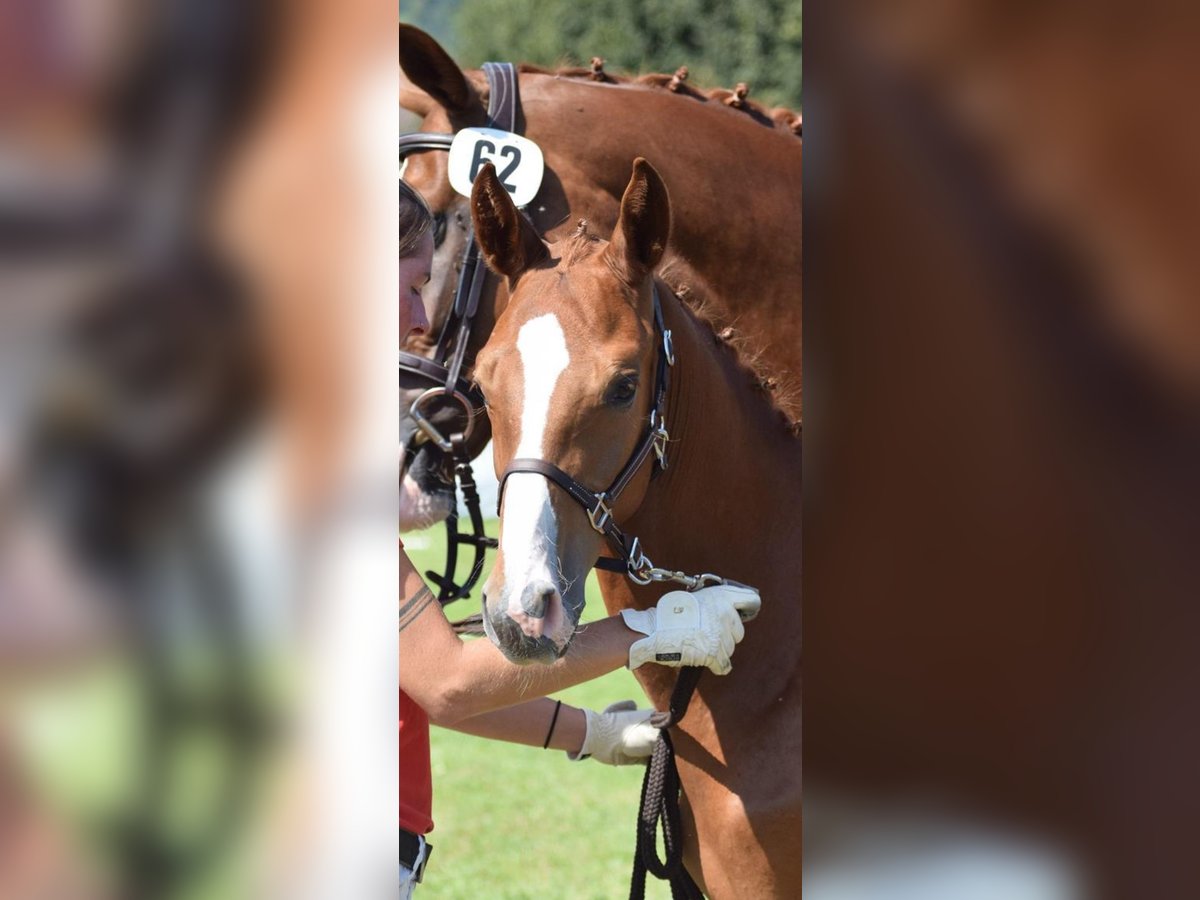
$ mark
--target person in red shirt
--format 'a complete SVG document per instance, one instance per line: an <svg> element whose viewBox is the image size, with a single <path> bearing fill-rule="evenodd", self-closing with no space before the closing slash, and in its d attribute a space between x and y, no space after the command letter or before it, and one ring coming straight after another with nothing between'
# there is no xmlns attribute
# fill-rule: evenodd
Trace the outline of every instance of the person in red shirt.
<svg viewBox="0 0 1200 900"><path fill-rule="evenodd" d="M400 898L406 900L422 876L430 848L424 837L433 828L429 722L479 736L567 751L573 759L592 758L612 765L638 762L651 754L658 731L647 723L653 710L639 710L628 700L600 712L575 708L549 699L546 695L628 665L632 668L659 654L676 657L675 666L705 666L720 675L730 671L730 655L744 634L737 608L757 604L757 594L749 588L713 586L687 595L694 600L692 617L682 626L666 612L683 592L668 592L656 608L627 619L617 615L589 624L572 645L571 653L549 666L522 667L509 662L490 641L461 641L400 544L399 624ZM400 180L400 337L429 328L420 290L429 279L433 250L432 216L421 195Z"/></svg>

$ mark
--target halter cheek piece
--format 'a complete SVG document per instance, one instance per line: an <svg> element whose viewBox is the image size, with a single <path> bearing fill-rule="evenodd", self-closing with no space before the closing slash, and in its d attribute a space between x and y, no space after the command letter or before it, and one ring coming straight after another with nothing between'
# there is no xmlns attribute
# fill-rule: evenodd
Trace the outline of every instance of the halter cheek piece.
<svg viewBox="0 0 1200 900"><path fill-rule="evenodd" d="M598 492L589 489L553 463L538 458L516 458L509 463L501 480L497 509L499 513L507 480L514 472L540 474L559 486L584 509L593 529L606 537L617 555L618 559L600 558L595 566L609 571L624 572L638 584L647 584L654 580L667 580L663 570L656 570L642 551L637 537L628 537L616 524L612 511L620 496L650 455L654 453L660 471L667 468L667 443L669 439L665 418L671 368L675 361L671 333L665 326L657 283L652 288L653 313L656 333L662 341L657 360L654 399L646 432L626 464L608 488ZM698 576L697 586L716 576Z"/></svg>
<svg viewBox="0 0 1200 900"><path fill-rule="evenodd" d="M478 388L460 376L481 296L490 272L482 262L474 235L469 231L451 312L442 328L431 359L403 351L399 351L399 372L429 382L432 386L413 401L409 412L420 431L441 450L455 458L455 474L472 524L472 533L459 533L456 509L447 518L447 560L443 575L425 573L439 588L438 600L444 604L468 596L482 574L485 551L498 545L496 540L485 535L479 499L465 442L473 428L476 408L482 407L484 398ZM488 63L483 66L489 84L488 125L508 131L516 130L517 72L511 63ZM400 135L398 148L400 160L415 152L449 150L455 135L423 132ZM431 420L431 411L436 405L457 404L466 416L463 431L444 436ZM454 583L458 548L462 543L474 548L475 556L471 571L462 584Z"/></svg>

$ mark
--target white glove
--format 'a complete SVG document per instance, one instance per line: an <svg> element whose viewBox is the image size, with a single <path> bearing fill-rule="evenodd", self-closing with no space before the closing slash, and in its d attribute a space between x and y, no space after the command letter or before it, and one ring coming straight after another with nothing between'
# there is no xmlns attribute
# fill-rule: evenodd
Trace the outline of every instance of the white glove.
<svg viewBox="0 0 1200 900"><path fill-rule="evenodd" d="M717 585L693 592L673 591L664 595L653 610L623 610L621 614L628 628L648 636L632 644L629 653L629 668L634 669L650 661L672 667L703 666L722 676L731 670L730 657L736 644L745 635L739 610L743 610L748 618L753 618L761 604L758 592L745 586Z"/></svg>
<svg viewBox="0 0 1200 900"><path fill-rule="evenodd" d="M581 749L576 753L566 753L572 761L586 759L590 756L601 762L612 765L626 765L644 762L652 753L659 734L659 729L649 724L648 720L654 713L654 709L638 709L634 701L627 700L609 705L601 714L585 708L586 732Z"/></svg>

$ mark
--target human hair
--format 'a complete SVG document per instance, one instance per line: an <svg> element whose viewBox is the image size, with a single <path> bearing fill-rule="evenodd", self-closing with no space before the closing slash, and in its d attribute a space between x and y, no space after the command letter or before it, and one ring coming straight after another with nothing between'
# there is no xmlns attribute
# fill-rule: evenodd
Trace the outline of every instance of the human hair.
<svg viewBox="0 0 1200 900"><path fill-rule="evenodd" d="M433 223L433 215L423 197L405 181L399 180L399 248L398 257L402 259L412 254L420 242L425 232L429 230Z"/></svg>

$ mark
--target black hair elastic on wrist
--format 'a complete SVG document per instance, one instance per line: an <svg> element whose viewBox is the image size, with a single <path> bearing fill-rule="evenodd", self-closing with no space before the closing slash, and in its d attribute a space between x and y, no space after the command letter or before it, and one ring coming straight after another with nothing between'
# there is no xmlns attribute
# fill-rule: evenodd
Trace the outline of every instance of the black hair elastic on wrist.
<svg viewBox="0 0 1200 900"><path fill-rule="evenodd" d="M558 700L556 704L550 725L543 745L543 749L548 749L549 743L551 739L562 704L562 700Z"/></svg>

